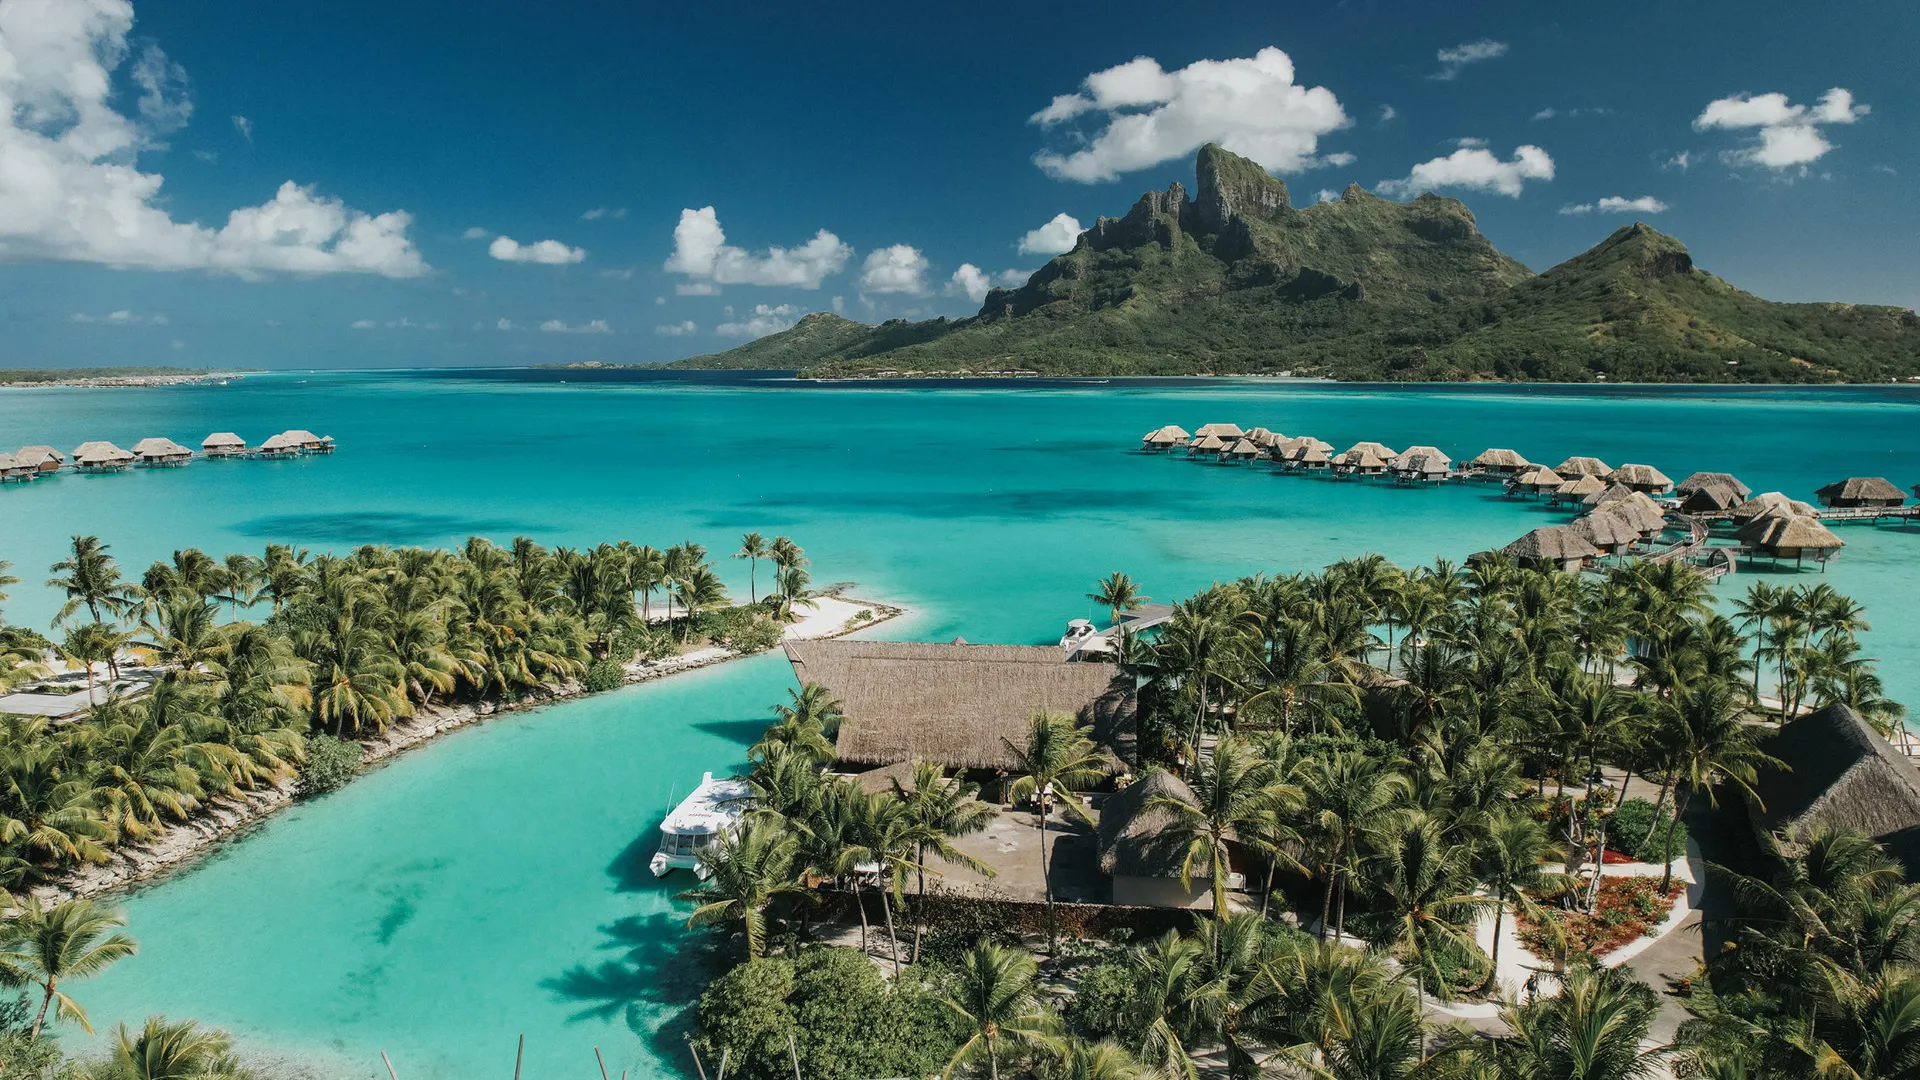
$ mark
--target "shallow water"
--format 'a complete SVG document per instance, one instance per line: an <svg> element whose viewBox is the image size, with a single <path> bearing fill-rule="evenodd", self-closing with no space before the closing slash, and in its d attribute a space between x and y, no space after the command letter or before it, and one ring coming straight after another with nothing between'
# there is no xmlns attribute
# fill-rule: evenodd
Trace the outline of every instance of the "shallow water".
<svg viewBox="0 0 1920 1080"><path fill-rule="evenodd" d="M1756 488L1810 498L1814 487L1851 474L1920 481L1920 393L1906 389L1740 390L1393 388L1245 381L887 387L571 372L264 375L213 388L0 391L0 446L165 435L196 445L209 430L235 430L252 441L291 426L336 436L336 455L290 462L234 461L99 477L68 476L0 489L0 552L24 579L7 612L17 622L44 624L58 600L35 584L74 532L102 535L130 574L179 547L257 551L270 540L336 550L360 543L455 544L471 533L571 545L623 538L661 546L691 538L724 555L747 529L791 535L808 549L816 582L859 581L859 594L913 607L888 636L1050 642L1069 617L1097 615L1084 596L1099 575L1125 569L1161 600L1256 570L1298 571L1374 550L1404 564L1465 556L1564 517L1472 484L1417 490L1289 477L1126 452L1144 430L1221 419L1350 442L1431 443L1464 459L1493 444L1551 463L1573 453L1654 464L1677 479L1696 469L1730 470ZM408 1080L506 1071L516 1033L528 1034L527 1077L592 1071L591 1046L640 1076L688 1072L679 1036L658 1027L698 977L676 958L679 909L635 861L673 791L736 763L790 677L770 656L489 723L409 754L339 793L291 809L216 857L126 901L141 956L76 989L100 1028L153 1011L197 1016L343 1075L374 1075L384 1047ZM1875 630L1866 638L1896 699L1920 702L1920 587L1911 576L1920 530L1843 526L1849 546L1829 570L1768 579L1827 582L1865 602ZM722 559L730 585L747 590L747 565Z"/></svg>

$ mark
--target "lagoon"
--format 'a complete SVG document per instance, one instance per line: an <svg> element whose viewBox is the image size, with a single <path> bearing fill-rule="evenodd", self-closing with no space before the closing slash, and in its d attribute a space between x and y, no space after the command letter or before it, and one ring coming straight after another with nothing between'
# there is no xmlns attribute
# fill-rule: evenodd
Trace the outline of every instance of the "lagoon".
<svg viewBox="0 0 1920 1080"><path fill-rule="evenodd" d="M1654 464L1676 478L1708 468L1799 497L1849 474L1920 482L1920 389L1379 387L1253 380L1148 380L1101 383L808 384L752 375L521 371L269 373L212 387L0 390L0 446L166 435L195 446L211 430L235 430L252 441L291 426L336 436L336 455L285 462L231 461L97 477L72 475L0 489L0 553L21 577L7 616L43 626L58 602L37 585L72 533L100 534L131 576L178 547L257 551L269 541L338 549L362 543L454 545L472 534L574 546L621 538L662 546L691 538L724 555L746 530L789 534L808 549L816 582L858 581L858 594L911 607L887 637L1050 642L1070 617L1100 617L1083 595L1106 572L1123 569L1163 601L1242 573L1304 570L1374 550L1404 564L1465 556L1566 517L1475 484L1420 490L1292 477L1126 452L1151 427L1222 420L1350 442L1431 443L1463 459L1493 444L1551 463L1573 453ZM779 657L761 657L581 701L496 719L415 750L332 796L299 804L212 858L124 900L142 955L75 989L100 1028L160 1011L230 1027L250 1046L297 1057L322 1075L374 1076L385 1048L407 1080L506 1072L517 1033L526 1032L528 1077L585 1073L598 1044L615 1071L681 1076L691 1065L667 1019L697 985L670 893L640 865L672 792L736 763L791 679ZM1844 525L1848 546L1829 570L1766 579L1829 583L1864 603L1874 630L1864 638L1896 700L1920 702L1920 530ZM732 588L747 591L746 564L721 560Z"/></svg>

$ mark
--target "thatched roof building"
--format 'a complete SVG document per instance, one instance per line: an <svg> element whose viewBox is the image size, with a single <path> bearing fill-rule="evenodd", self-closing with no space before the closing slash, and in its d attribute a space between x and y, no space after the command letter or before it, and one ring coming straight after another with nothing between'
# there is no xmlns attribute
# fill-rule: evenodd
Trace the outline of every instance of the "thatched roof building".
<svg viewBox="0 0 1920 1080"><path fill-rule="evenodd" d="M182 464L191 459L193 451L168 438L160 437L148 437L137 442L131 451L134 457L143 464Z"/></svg>
<svg viewBox="0 0 1920 1080"><path fill-rule="evenodd" d="M1643 531L1615 504L1608 504L1585 514L1570 525L1585 540L1603 553L1611 553L1631 547L1643 538Z"/></svg>
<svg viewBox="0 0 1920 1080"><path fill-rule="evenodd" d="M1570 478L1584 475L1605 478L1615 471L1598 458L1586 456L1571 456L1555 467L1554 471Z"/></svg>
<svg viewBox="0 0 1920 1080"><path fill-rule="evenodd" d="M1225 456L1239 460L1251 460L1264 456L1264 448L1250 439L1242 438L1236 442L1225 451Z"/></svg>
<svg viewBox="0 0 1920 1080"><path fill-rule="evenodd" d="M1212 435L1224 439L1237 439L1244 437L1245 433L1238 425L1230 423L1209 423L1200 427L1196 434L1200 436Z"/></svg>
<svg viewBox="0 0 1920 1080"><path fill-rule="evenodd" d="M1256 426L1246 431L1244 437L1264 449L1285 438L1284 435L1261 426Z"/></svg>
<svg viewBox="0 0 1920 1080"><path fill-rule="evenodd" d="M1855 477L1819 488L1816 495L1822 505L1837 508L1864 507L1897 507L1905 502L1906 492L1882 477Z"/></svg>
<svg viewBox="0 0 1920 1080"><path fill-rule="evenodd" d="M203 440L202 449L208 456L228 456L245 453L247 449L246 441L233 432L217 432L209 435Z"/></svg>
<svg viewBox="0 0 1920 1080"><path fill-rule="evenodd" d="M1746 523L1763 516L1777 516L1783 514L1803 514L1807 516L1817 516L1817 509L1810 504L1792 499L1780 492L1775 491L1753 496L1730 511L1731 518L1737 523Z"/></svg>
<svg viewBox="0 0 1920 1080"><path fill-rule="evenodd" d="M31 464L44 473L57 471L67 460L67 456L48 445L33 445L22 447L14 453L15 460L23 464Z"/></svg>
<svg viewBox="0 0 1920 1080"><path fill-rule="evenodd" d="M1794 514L1768 514L1754 519L1738 531L1737 536L1750 547L1778 558L1792 558L1798 561L1809 553L1822 562L1831 557L1831 553L1845 546L1845 542L1813 517Z"/></svg>
<svg viewBox="0 0 1920 1080"><path fill-rule="evenodd" d="M1179 777L1157 768L1106 799L1100 811L1096 834L1100 869L1113 877L1113 902L1120 905L1170 907L1211 907L1207 874L1195 874L1192 890L1182 888L1179 880L1188 845L1172 828L1176 815L1166 807L1148 805L1161 797L1198 805L1195 795Z"/></svg>
<svg viewBox="0 0 1920 1080"><path fill-rule="evenodd" d="M1581 497L1581 501L1585 506L1593 507L1628 499L1635 494L1634 489L1618 483L1609 483L1604 486Z"/></svg>
<svg viewBox="0 0 1920 1080"><path fill-rule="evenodd" d="M1750 816L1764 843L1778 844L1791 831L1802 831L1815 824L1856 829L1874 838L1905 865L1910 879L1920 878L1920 770L1885 740L1854 710L1839 703L1790 721L1762 744L1762 749L1789 767L1763 772L1756 787L1760 803L1748 802Z"/></svg>
<svg viewBox="0 0 1920 1080"><path fill-rule="evenodd" d="M0 452L0 480L22 480L31 479L38 475L38 470L36 466L20 462L14 455Z"/></svg>
<svg viewBox="0 0 1920 1080"><path fill-rule="evenodd" d="M1357 448L1346 451L1332 460L1332 467L1336 472L1380 475L1386 472L1388 459L1382 457L1369 450Z"/></svg>
<svg viewBox="0 0 1920 1080"><path fill-rule="evenodd" d="M1578 571L1586 561L1603 553L1574 525L1556 525L1537 528L1501 549L1502 553L1525 568Z"/></svg>
<svg viewBox="0 0 1920 1080"><path fill-rule="evenodd" d="M1673 489L1673 481L1657 469L1649 465L1639 464L1625 464L1616 469L1608 478L1611 482L1652 494L1664 493Z"/></svg>
<svg viewBox="0 0 1920 1080"><path fill-rule="evenodd" d="M1383 463L1389 462L1398 455L1395 451L1378 442L1363 441L1355 444L1342 454L1341 457L1363 453L1369 454L1380 459Z"/></svg>
<svg viewBox="0 0 1920 1080"><path fill-rule="evenodd" d="M261 443L258 449L261 454L268 456L288 456L302 453L302 445L293 432L283 432L269 437Z"/></svg>
<svg viewBox="0 0 1920 1080"><path fill-rule="evenodd" d="M1189 454L1218 454L1225 451L1230 445L1223 437L1209 433L1197 437L1189 444Z"/></svg>
<svg viewBox="0 0 1920 1080"><path fill-rule="evenodd" d="M1732 489L1736 496L1735 502L1743 501L1751 496L1753 490L1729 472L1694 472L1675 486L1674 493L1683 498L1698 490L1716 486Z"/></svg>
<svg viewBox="0 0 1920 1080"><path fill-rule="evenodd" d="M1299 450L1287 459L1290 466L1307 471L1316 471L1328 469L1331 465L1331 459L1326 449L1310 445Z"/></svg>
<svg viewBox="0 0 1920 1080"><path fill-rule="evenodd" d="M837 736L837 757L853 764L884 765L916 759L936 762L949 769L1011 770L1017 762L1007 744L1024 745L1035 711L1068 713L1092 728L1096 743L1124 755L1133 738L1134 685L1110 664L1067 661L1060 647L820 640L788 642L785 649L799 681L823 684L841 702L845 715Z"/></svg>
<svg viewBox="0 0 1920 1080"><path fill-rule="evenodd" d="M1582 473L1576 475L1562 484L1554 493L1557 502L1578 502L1590 495L1605 491L1608 487L1607 483L1595 475Z"/></svg>
<svg viewBox="0 0 1920 1080"><path fill-rule="evenodd" d="M1741 503L1744 498L1736 488L1720 483L1710 483L1690 489L1681 500L1680 510L1685 513L1694 514L1717 513L1728 511Z"/></svg>
<svg viewBox="0 0 1920 1080"><path fill-rule="evenodd" d="M1559 489L1566 481L1558 473L1543 466L1531 466L1514 476L1509 482L1509 489L1538 494Z"/></svg>
<svg viewBox="0 0 1920 1080"><path fill-rule="evenodd" d="M1452 460L1436 447L1416 445L1393 457L1389 462L1389 472L1406 479L1423 479L1427 480L1444 478L1452 469Z"/></svg>
<svg viewBox="0 0 1920 1080"><path fill-rule="evenodd" d="M135 459L133 454L106 440L85 442L73 451L72 456L76 468L90 471L124 469L131 465Z"/></svg>
<svg viewBox="0 0 1920 1080"><path fill-rule="evenodd" d="M1169 426L1156 429L1145 434L1142 438L1143 448L1164 450L1187 441L1188 437L1183 433L1176 436L1174 433L1175 429Z"/></svg>
<svg viewBox="0 0 1920 1080"><path fill-rule="evenodd" d="M1492 473L1511 475L1527 470L1532 464L1514 450L1502 448L1489 448L1475 457L1468 463L1469 467Z"/></svg>

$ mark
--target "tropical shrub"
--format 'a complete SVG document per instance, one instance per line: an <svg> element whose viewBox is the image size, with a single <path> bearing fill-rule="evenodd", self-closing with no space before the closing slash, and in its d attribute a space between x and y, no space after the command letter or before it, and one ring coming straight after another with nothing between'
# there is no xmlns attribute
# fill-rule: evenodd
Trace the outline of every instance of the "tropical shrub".
<svg viewBox="0 0 1920 1080"><path fill-rule="evenodd" d="M1065 1011L1065 1019L1072 1033L1090 1040L1109 1038L1131 1041L1138 1033L1130 1029L1129 1011L1135 998L1137 978L1123 962L1109 961L1095 965L1082 973L1071 1001Z"/></svg>
<svg viewBox="0 0 1920 1080"><path fill-rule="evenodd" d="M779 644L784 632L780 625L768 620L758 620L728 634L724 642L727 646L740 652L749 654L766 651Z"/></svg>
<svg viewBox="0 0 1920 1080"><path fill-rule="evenodd" d="M594 663L589 667L582 680L582 689L589 693L600 693L619 688L625 684L625 669L623 664L614 660L602 660Z"/></svg>
<svg viewBox="0 0 1920 1080"><path fill-rule="evenodd" d="M307 758L300 775L302 792L309 794L321 794L335 790L351 780L358 772L364 757L364 748L358 743L321 733L307 742Z"/></svg>
<svg viewBox="0 0 1920 1080"><path fill-rule="evenodd" d="M1608 847L1640 862L1663 863L1685 855L1687 832L1684 821L1673 829L1671 846L1667 844L1668 823L1673 819L1670 809L1663 807L1657 810L1652 802L1635 797L1626 801L1612 814L1607 827Z"/></svg>

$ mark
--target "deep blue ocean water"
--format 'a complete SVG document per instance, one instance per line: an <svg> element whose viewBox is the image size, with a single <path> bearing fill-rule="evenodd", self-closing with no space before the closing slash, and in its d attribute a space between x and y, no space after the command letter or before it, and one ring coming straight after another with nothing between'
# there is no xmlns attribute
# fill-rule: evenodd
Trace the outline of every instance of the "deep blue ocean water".
<svg viewBox="0 0 1920 1080"><path fill-rule="evenodd" d="M749 530L790 535L807 548L816 582L857 581L859 594L912 608L887 636L1027 643L1054 640L1069 617L1096 615L1084 595L1100 575L1124 569L1160 600L1250 572L1303 570L1374 550L1407 565L1494 547L1563 516L1473 484L1418 490L1300 478L1129 452L1149 428L1229 420L1334 442L1432 443L1461 459L1499 445L1552 465L1572 453L1653 464L1677 479L1696 469L1733 471L1753 487L1810 499L1816 486L1854 474L1920 482L1920 389L1387 387L1244 380L819 385L740 375L514 371L267 374L199 388L0 390L0 447L166 435L195 447L209 431L234 430L253 443L290 426L336 436L336 455L292 461L198 461L186 468L58 478L0 489L0 553L23 579L6 612L12 622L45 624L58 601L38 585L73 533L100 534L131 575L182 546L219 554L284 541L321 551L368 543L453 545L472 534L574 546L624 538L660 546L692 539L723 555ZM142 954L74 990L101 1029L155 1012L197 1016L334 1074L374 1076L384 1047L407 1080L465 1077L509 1069L516 1034L527 1033L530 1078L590 1071L592 1045L639 1076L687 1073L685 1047L658 1026L696 983L676 957L682 910L638 865L671 792L736 763L791 680L783 660L765 657L476 726L409 754L333 796L302 803L214 857L124 900ZM1842 526L1848 546L1829 569L1767 580L1829 583L1865 602L1873 628L1866 641L1896 699L1920 703L1920 530ZM731 586L746 591L746 564L721 559Z"/></svg>

